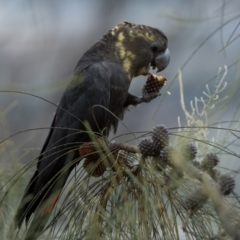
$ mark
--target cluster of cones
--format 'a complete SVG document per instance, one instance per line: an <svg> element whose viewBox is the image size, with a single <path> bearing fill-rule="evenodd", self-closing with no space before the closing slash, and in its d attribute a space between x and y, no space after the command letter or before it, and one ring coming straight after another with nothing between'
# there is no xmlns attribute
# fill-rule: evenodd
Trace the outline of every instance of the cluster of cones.
<svg viewBox="0 0 240 240"><path fill-rule="evenodd" d="M177 146L170 146L169 139L169 135L168 130L163 126L161 125L154 128L153 130L151 139L144 139L140 142L139 147L141 153L146 156L150 156L154 159L152 161L157 171L161 171L163 173L165 181L165 185L171 190L177 189L183 177L184 176L182 172L172 165L172 159L180 158L191 163L200 170L204 172L209 174L218 184L220 192L225 196L233 192L235 185L235 180L230 176L226 174L222 175L216 168L219 163L219 159L216 153L206 153L201 162L196 160L197 154L197 149L193 142L183 143ZM185 204L186 208L194 212L203 206L207 202L208 198L204 190L200 187L186 198Z"/></svg>
<svg viewBox="0 0 240 240"><path fill-rule="evenodd" d="M173 166L171 158L175 157L182 158L186 161L190 161L198 169L207 173L218 183L219 189L223 195L229 195L234 189L235 185L235 181L230 175L222 175L216 168L219 162L218 156L214 153L207 153L203 158L201 163L196 160L197 154L197 149L193 142L181 145L181 147L177 146L171 146L169 142L169 131L162 125L154 127L151 138L141 140L138 146L140 152L143 157L149 158L152 165L157 172L161 172L163 174L165 181L165 185L171 190L177 189L183 177L183 173ZM127 176L130 170L135 177L140 170L139 156L119 149L111 149L111 145L109 146L104 142L97 141L99 142L88 142L81 145L79 149L79 153L84 159L83 166L87 173L95 177L102 176L108 168L115 172L120 171L122 175ZM186 208L194 212L203 206L206 202L208 198L204 192L204 189L200 188L187 197L185 203Z"/></svg>
<svg viewBox="0 0 240 240"><path fill-rule="evenodd" d="M153 128L152 134L151 138L143 139L140 142L138 146L139 151L144 158L150 158L152 166L158 172L163 173L165 185L171 190L176 190L184 176L183 172L179 171L176 167L172 165L172 158L180 158L191 163L200 170L207 173L218 183L219 189L223 195L229 195L234 190L235 182L231 176L227 175L222 175L216 168L219 162L218 156L214 153L207 153L203 158L201 163L196 160L197 154L197 149L194 143L189 142L181 144L180 146L171 146L169 142L170 137L167 129L162 124ZM99 141L93 142L87 142L81 145L79 149L80 156L84 159L83 167L88 174L95 177L100 177L109 169L115 172L121 172L121 174L127 176L129 171L136 176L140 170L139 156L119 149L111 149L111 143L110 145L103 141ZM146 94L158 93L160 89L164 86L167 81L165 77L151 74L148 74L146 83L143 88L143 94L148 95ZM208 198L205 194L203 189L199 188L186 198L186 208L192 211L199 209L206 202Z"/></svg>

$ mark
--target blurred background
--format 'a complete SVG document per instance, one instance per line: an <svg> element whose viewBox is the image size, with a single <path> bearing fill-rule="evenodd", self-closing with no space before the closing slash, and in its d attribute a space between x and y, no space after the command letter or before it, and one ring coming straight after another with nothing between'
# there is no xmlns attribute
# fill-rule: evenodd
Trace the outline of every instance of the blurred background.
<svg viewBox="0 0 240 240"><path fill-rule="evenodd" d="M217 105L213 105L208 114L208 124L235 129L239 127L235 121L239 121L240 91L239 67L240 61L240 0L217 0L207 1L177 0L165 1L161 0L141 1L115 1L111 0L65 1L6 1L0 0L0 90L18 91L32 94L32 96L16 93L0 92L0 142L14 134L1 144L2 157L0 163L10 163L13 155L18 157L17 161L25 163L37 157L46 138L56 108L51 102L57 105L65 88L71 77L77 62L85 51L101 38L103 34L120 22L125 21L152 26L161 29L168 36L171 55L171 61L167 69L161 73L168 79L168 83L162 90L162 96L148 104L144 104L126 113L123 124L119 124L117 135L129 133L129 129L134 132L143 131L149 131L157 124L163 124L169 128L178 128L180 119L182 127L188 124L180 102L178 72L181 68L186 108L191 113L190 101L205 96L203 91L207 92L205 86L208 82L210 89L214 89L220 67L228 66L228 71L224 80L228 84L218 97L223 100ZM222 155L222 166L237 170L239 166L239 155L228 157ZM130 89L130 93L141 96L142 87L147 79L139 77L133 81ZM221 142L229 131L218 132L210 130L209 141L213 137ZM240 134L234 133L231 146L235 154L240 154L239 145L234 139L238 139Z"/></svg>

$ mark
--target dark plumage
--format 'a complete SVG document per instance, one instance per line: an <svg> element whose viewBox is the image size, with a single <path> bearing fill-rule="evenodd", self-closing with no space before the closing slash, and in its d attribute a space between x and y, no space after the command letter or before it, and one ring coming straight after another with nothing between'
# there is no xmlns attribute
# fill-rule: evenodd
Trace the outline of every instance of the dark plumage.
<svg viewBox="0 0 240 240"><path fill-rule="evenodd" d="M25 240L35 239L40 235L44 228L65 183L71 171L77 163L77 158L79 158L78 147L84 142L92 141L87 131L89 125L93 133L100 137L102 135L107 137L111 128L116 132L119 119L123 119L125 109L130 105L136 105L143 102L148 102L157 97L159 94L148 95L138 98L128 93L128 91L132 78L141 75L148 75L150 65L160 71L167 67L170 58L167 46L168 43L167 38L163 32L157 29L142 25L139 25L123 22L105 34L100 41L93 45L82 57L77 64L73 79L64 92L52 123L51 129L38 159L37 168L26 189L22 200L17 211L15 219L16 224L19 228L24 220L28 223L30 217L34 215Z"/></svg>

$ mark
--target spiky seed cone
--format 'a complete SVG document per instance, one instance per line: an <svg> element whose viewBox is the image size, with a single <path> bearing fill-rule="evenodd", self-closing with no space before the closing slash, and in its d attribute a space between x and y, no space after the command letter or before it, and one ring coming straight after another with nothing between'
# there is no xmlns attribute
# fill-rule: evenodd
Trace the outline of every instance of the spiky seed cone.
<svg viewBox="0 0 240 240"><path fill-rule="evenodd" d="M104 163L102 162L104 161L93 161L92 159L88 159L88 158L84 160L83 164L83 168L84 168L86 172L92 176L97 177L102 176L105 171L106 171L106 167Z"/></svg>
<svg viewBox="0 0 240 240"><path fill-rule="evenodd" d="M198 210L207 202L208 198L204 193L202 188L199 188L194 192L189 195L185 201L185 205L187 209L193 211L191 212L196 212Z"/></svg>
<svg viewBox="0 0 240 240"><path fill-rule="evenodd" d="M195 160L193 161L192 162L192 163L195 167L200 169L201 167L201 166L200 162L199 162Z"/></svg>
<svg viewBox="0 0 240 240"><path fill-rule="evenodd" d="M207 170L208 171L212 169L217 166L218 162L219 164L219 159L215 153L208 153L204 158L201 164L201 168L204 170Z"/></svg>
<svg viewBox="0 0 240 240"><path fill-rule="evenodd" d="M141 140L141 141L138 146L140 151L142 155L147 156L157 156L158 154L158 153L155 149L153 141L149 139L145 139Z"/></svg>
<svg viewBox="0 0 240 240"><path fill-rule="evenodd" d="M194 160L197 154L197 150L196 146L192 143L187 143L189 144L184 145L182 149L183 156L185 159L186 160L190 161Z"/></svg>
<svg viewBox="0 0 240 240"><path fill-rule="evenodd" d="M167 129L162 125L160 125L153 128L152 136L152 140L154 144L154 149L155 147L156 151L160 152L164 147L168 146L169 142L169 133Z"/></svg>
<svg viewBox="0 0 240 240"><path fill-rule="evenodd" d="M98 152L97 147L99 146L98 143L92 142L85 142L87 143L83 143L79 148L79 153L81 157L86 157L92 160L96 160L100 157Z"/></svg>
<svg viewBox="0 0 240 240"><path fill-rule="evenodd" d="M149 73L147 76L147 81L145 85L144 85L142 90L143 94L145 94L158 93L160 90L165 84L167 80L164 76L160 76L152 74Z"/></svg>
<svg viewBox="0 0 240 240"><path fill-rule="evenodd" d="M223 194L224 195L228 195L234 190L235 186L235 180L230 176L226 175L222 175L220 176L218 181L220 186L220 190Z"/></svg>
<svg viewBox="0 0 240 240"><path fill-rule="evenodd" d="M216 181L218 181L218 180L221 175L221 174L218 170L214 169L212 169L208 171L209 175Z"/></svg>
<svg viewBox="0 0 240 240"><path fill-rule="evenodd" d="M174 154L174 150L173 147L167 146L163 148L160 152L159 157L161 161L167 164L170 164L172 155Z"/></svg>
<svg viewBox="0 0 240 240"><path fill-rule="evenodd" d="M157 171L161 171L165 169L170 162L172 148L170 147L166 147L164 148L160 151L159 158L155 160L154 164Z"/></svg>

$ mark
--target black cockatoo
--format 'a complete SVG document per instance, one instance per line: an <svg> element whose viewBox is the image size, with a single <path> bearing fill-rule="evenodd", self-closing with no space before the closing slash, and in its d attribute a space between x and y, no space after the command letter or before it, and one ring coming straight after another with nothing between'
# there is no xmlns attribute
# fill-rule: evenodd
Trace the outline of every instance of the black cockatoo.
<svg viewBox="0 0 240 240"><path fill-rule="evenodd" d="M142 75L147 75L151 66L159 71L166 68L170 60L170 54L168 48L168 40L165 34L161 30L147 26L134 24L127 22L122 22L110 30L81 57L77 64L72 81L70 82L61 99L52 123L51 129L45 142L38 160L37 168L27 187L15 217L16 226L20 227L24 220L28 223L29 219L33 215L32 221L25 239L30 240L36 239L42 232L71 171L78 162L76 159L80 157L76 147L91 140L86 127L86 123L90 126L93 133L107 137L111 129L116 132L118 123L118 119L123 119L124 112L128 106L150 101L158 96L158 94L145 95L140 98L132 95L128 91L130 85L133 78Z"/></svg>

